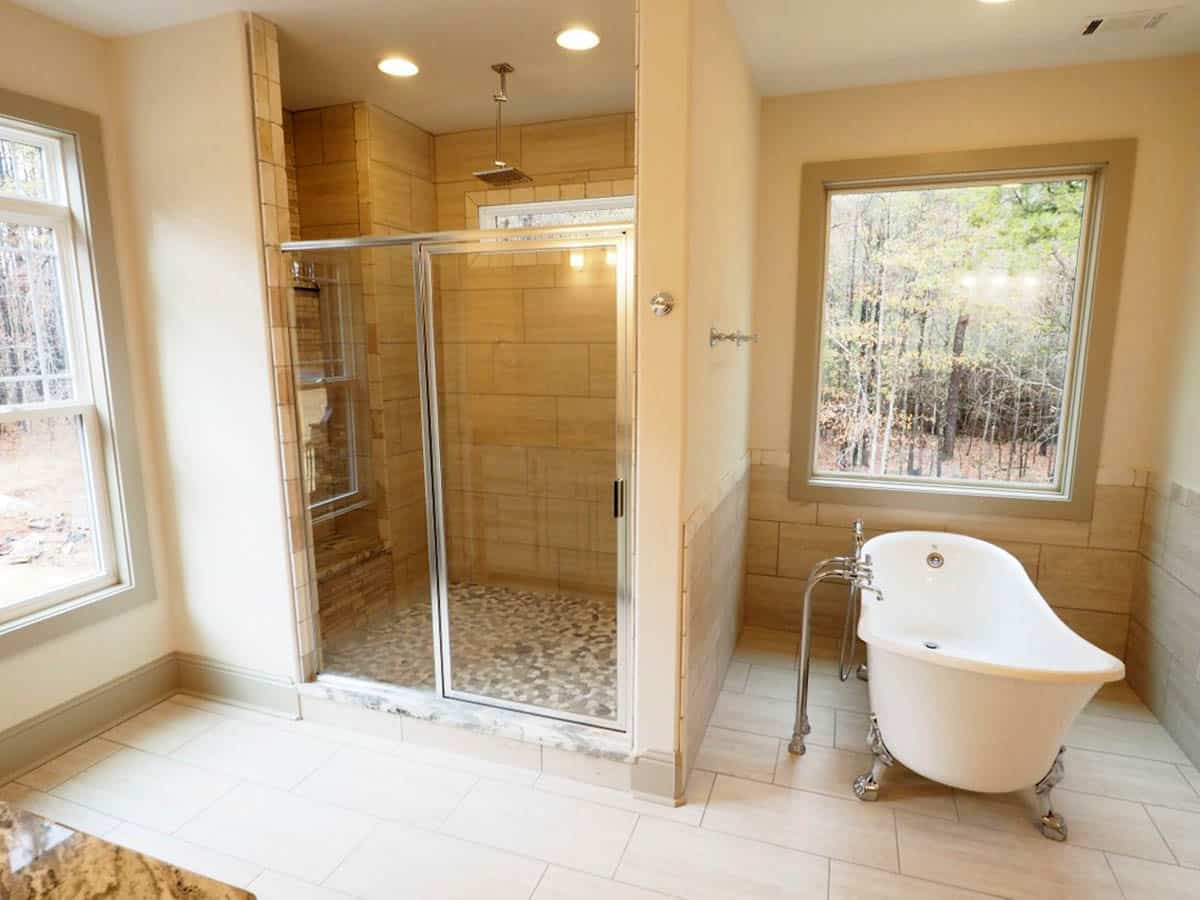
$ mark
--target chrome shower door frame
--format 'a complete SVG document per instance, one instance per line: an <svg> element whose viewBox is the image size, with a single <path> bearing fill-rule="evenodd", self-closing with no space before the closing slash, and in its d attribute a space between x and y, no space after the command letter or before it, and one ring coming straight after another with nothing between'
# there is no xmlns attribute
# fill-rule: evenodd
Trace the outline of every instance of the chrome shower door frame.
<svg viewBox="0 0 1200 900"><path fill-rule="evenodd" d="M633 694L630 670L633 658L632 573L634 480L635 476L633 427L635 394L636 322L633 300L634 262L634 226L623 224L618 226L554 227L508 232L468 232L429 236L413 244L418 357L426 486L428 543L437 693L446 698L621 732L630 732ZM617 656L616 714L612 719L593 717L453 689L448 570L445 535L441 449L437 392L437 365L433 271L433 258L448 255L515 253L599 248L611 250L616 254L617 277L614 292L617 326L616 359L617 366L614 482L620 484L622 513L617 526L616 644Z"/></svg>

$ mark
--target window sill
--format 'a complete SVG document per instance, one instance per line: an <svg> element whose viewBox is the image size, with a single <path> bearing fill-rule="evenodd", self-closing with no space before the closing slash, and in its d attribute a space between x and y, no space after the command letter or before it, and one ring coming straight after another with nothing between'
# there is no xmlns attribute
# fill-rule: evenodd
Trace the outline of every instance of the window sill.
<svg viewBox="0 0 1200 900"><path fill-rule="evenodd" d="M10 619L0 620L0 637L19 631L24 629L115 598L133 590L135 586L132 581L120 581L111 585L73 599L61 601Z"/></svg>

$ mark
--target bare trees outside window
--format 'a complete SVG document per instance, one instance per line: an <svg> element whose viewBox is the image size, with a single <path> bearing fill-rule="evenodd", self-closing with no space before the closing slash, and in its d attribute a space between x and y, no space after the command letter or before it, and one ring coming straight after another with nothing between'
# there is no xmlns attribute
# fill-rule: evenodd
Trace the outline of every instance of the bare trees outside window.
<svg viewBox="0 0 1200 900"><path fill-rule="evenodd" d="M842 190L829 194L821 342L820 383L813 468L815 474L997 483L1025 489L1058 485L1064 413L1071 401L1074 335L1079 326L1084 223L1092 181L1088 176L1074 176L1001 183Z"/></svg>

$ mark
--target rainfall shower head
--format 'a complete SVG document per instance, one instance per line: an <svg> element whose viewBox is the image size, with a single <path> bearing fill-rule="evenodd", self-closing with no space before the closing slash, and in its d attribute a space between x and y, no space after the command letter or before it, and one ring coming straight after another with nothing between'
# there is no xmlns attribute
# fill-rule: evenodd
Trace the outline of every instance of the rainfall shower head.
<svg viewBox="0 0 1200 900"><path fill-rule="evenodd" d="M502 122L502 114L503 104L508 102L507 89L507 76L515 70L509 63L498 63L491 67L499 76L500 82L499 89L493 96L496 110L494 168L473 172L475 176L489 185L497 188L532 182L532 179L518 168L505 162L501 154Z"/></svg>

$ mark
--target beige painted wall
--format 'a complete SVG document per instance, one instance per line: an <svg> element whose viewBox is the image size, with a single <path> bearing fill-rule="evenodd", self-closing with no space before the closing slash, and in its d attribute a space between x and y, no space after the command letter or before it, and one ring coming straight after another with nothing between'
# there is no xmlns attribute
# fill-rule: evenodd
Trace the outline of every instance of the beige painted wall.
<svg viewBox="0 0 1200 900"><path fill-rule="evenodd" d="M289 554L276 443L258 185L245 16L237 13L123 39L113 43L115 83L123 121L122 138L133 239L137 249L129 275L140 297L157 429L157 452L164 465L161 485L165 555L164 586L172 601L171 648L278 676L291 677L296 673L296 651L288 572Z"/></svg>
<svg viewBox="0 0 1200 900"><path fill-rule="evenodd" d="M688 177L687 258L689 292L683 309L687 326L683 518L684 522L683 649L680 738L684 771L691 769L721 687L741 623L748 488L747 475L751 362L755 345L709 344L709 329L752 331L760 100L724 3L719 0L692 0Z"/></svg>
<svg viewBox="0 0 1200 900"><path fill-rule="evenodd" d="M134 253L124 198L124 169L120 143L116 138L116 112L109 66L109 45L103 40L0 0L0 87L93 113L101 119L125 317L125 338L129 346L135 395L133 412L139 436L143 477L153 481L153 443L144 410L142 387L150 381L142 359L137 298L130 287L130 268ZM168 604L153 583L147 585L141 602L114 601L0 638L0 684L22 686L20 691L7 690L0 705L0 730L33 716L162 655L168 650ZM157 532L156 520L151 517L151 533Z"/></svg>
<svg viewBox="0 0 1200 900"><path fill-rule="evenodd" d="M798 178L803 162L1119 137L1139 138L1138 159L1101 454L1102 467L1146 467L1157 458L1167 371L1161 363L1161 347L1179 278L1177 267L1184 255L1177 225L1191 197L1178 188L1194 177L1183 165L1187 129L1194 129L1196 84L1200 83L1200 56L1028 71L766 99L763 106L756 328L768 337L754 355L751 446L763 450L788 450L797 258Z"/></svg>
<svg viewBox="0 0 1200 900"><path fill-rule="evenodd" d="M723 477L742 464L748 445L751 361L759 350L754 345L709 347L709 329L751 331L755 273L756 199L759 144L759 98L724 4L713 0L693 0L691 90L689 133L687 231L689 292L685 309L687 320L687 408L683 512L688 518L700 504L721 499L712 495Z"/></svg>

